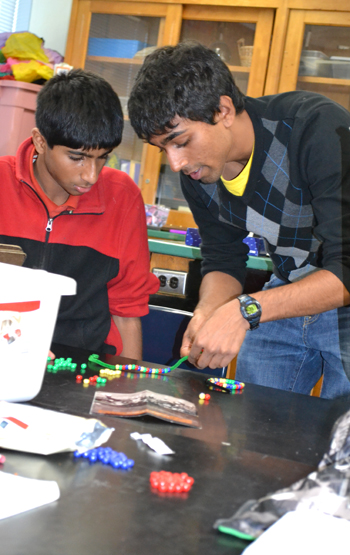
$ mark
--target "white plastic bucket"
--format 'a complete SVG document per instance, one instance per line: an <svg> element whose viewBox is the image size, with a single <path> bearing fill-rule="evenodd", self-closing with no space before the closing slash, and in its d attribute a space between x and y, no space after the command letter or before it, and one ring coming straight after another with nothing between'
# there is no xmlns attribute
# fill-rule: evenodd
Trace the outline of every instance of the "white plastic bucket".
<svg viewBox="0 0 350 555"><path fill-rule="evenodd" d="M45 373L47 358L52 339L60 301L62 295L74 295L76 291L76 283L74 279L40 270L25 268L8 264L0 263L0 400L11 401L27 401L34 398L40 391Z"/></svg>

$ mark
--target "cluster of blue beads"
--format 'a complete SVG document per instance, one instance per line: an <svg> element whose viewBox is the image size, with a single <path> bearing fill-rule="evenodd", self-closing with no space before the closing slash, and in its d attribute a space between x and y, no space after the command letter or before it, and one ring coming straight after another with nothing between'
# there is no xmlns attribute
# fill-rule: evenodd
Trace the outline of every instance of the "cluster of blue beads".
<svg viewBox="0 0 350 555"><path fill-rule="evenodd" d="M93 463L100 461L104 464L110 464L114 468L128 469L134 467L134 460L128 458L124 453L115 451L109 447L100 447L92 449L83 452L75 451L74 453L74 457L79 458L84 458L89 459L90 462Z"/></svg>

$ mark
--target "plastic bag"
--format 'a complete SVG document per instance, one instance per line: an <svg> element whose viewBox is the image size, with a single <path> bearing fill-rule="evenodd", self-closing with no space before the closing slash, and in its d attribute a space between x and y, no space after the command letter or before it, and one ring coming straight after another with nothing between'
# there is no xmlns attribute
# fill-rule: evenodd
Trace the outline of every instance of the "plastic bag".
<svg viewBox="0 0 350 555"><path fill-rule="evenodd" d="M41 61L45 63L49 63L49 60L43 49L43 40L32 33L26 32L21 33L15 33L10 35L2 49L2 52L6 58L11 57L17 58L23 60L34 60Z"/></svg>
<svg viewBox="0 0 350 555"><path fill-rule="evenodd" d="M75 451L85 451L99 446L106 442L115 428L109 428L102 422L96 419L80 417L27 405L0 401L0 447L20 451L47 455L55 453Z"/></svg>
<svg viewBox="0 0 350 555"><path fill-rule="evenodd" d="M323 513L350 520L350 410L336 421L332 430L330 448L321 461L317 470L288 488L281 489L258 500L248 500L230 519L220 519L215 522L214 527L220 531L234 535L244 539L252 540L258 537L281 517L286 513L292 511L310 509L317 510Z"/></svg>
<svg viewBox="0 0 350 555"><path fill-rule="evenodd" d="M12 65L12 72L16 80L30 83L39 79L43 79L47 80L53 77L54 72L52 68L46 65L36 61L32 60L29 62L22 62Z"/></svg>

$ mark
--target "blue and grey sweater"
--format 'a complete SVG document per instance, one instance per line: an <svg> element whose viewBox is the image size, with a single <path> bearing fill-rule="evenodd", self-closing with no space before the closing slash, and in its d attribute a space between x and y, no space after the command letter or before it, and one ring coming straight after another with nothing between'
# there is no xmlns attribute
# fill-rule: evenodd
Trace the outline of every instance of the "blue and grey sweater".
<svg viewBox="0 0 350 555"><path fill-rule="evenodd" d="M350 291L350 113L339 105L320 95L301 91L296 91L259 98L246 97L246 109L253 123L255 138L254 154L248 182L243 197L237 197L228 191L220 180L212 184L203 184L181 173L182 189L195 218L202 240L202 275L213 271L220 271L230 274L244 285L248 248L242 241L250 231L264 238L274 266L274 273L286 282L291 282L303 277L319 268L327 269L336 275Z"/></svg>

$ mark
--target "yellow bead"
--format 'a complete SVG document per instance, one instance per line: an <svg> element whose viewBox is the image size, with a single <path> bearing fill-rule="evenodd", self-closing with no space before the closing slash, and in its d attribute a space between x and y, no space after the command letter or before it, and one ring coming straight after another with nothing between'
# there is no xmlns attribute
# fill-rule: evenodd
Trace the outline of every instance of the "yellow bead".
<svg viewBox="0 0 350 555"><path fill-rule="evenodd" d="M200 393L199 395L199 399L205 399L205 394L204 393Z"/></svg>

